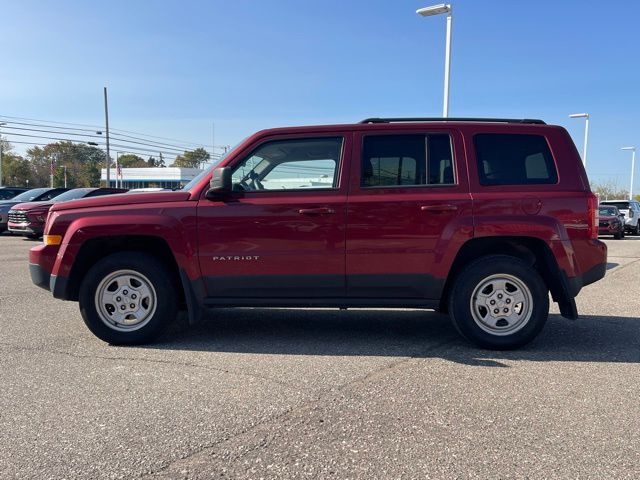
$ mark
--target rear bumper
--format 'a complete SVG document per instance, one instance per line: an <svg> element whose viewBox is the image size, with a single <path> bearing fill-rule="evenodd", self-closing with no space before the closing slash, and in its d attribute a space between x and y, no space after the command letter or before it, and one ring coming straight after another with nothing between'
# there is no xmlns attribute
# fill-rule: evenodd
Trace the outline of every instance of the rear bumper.
<svg viewBox="0 0 640 480"><path fill-rule="evenodd" d="M607 264L606 261L604 263L598 264L593 267L580 276L571 278L568 279L569 289L573 297L577 296L581 289L585 286L604 278L606 272Z"/></svg>

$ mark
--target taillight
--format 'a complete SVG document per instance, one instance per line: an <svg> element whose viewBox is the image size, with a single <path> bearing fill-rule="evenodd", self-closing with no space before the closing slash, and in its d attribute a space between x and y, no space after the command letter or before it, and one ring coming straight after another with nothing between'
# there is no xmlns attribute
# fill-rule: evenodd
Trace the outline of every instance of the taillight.
<svg viewBox="0 0 640 480"><path fill-rule="evenodd" d="M590 192L587 201L588 216L589 226L589 237L592 239L597 239L598 237L599 220L598 215L598 197L594 193Z"/></svg>

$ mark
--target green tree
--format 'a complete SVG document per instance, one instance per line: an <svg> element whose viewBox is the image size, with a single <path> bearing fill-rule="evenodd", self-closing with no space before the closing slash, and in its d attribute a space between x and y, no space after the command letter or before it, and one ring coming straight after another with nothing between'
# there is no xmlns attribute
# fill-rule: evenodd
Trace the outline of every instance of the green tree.
<svg viewBox="0 0 640 480"><path fill-rule="evenodd" d="M199 168L201 164L209 160L210 154L203 148L198 148L194 150L186 151L181 155L177 156L174 162L171 166L175 167L190 168Z"/></svg>
<svg viewBox="0 0 640 480"><path fill-rule="evenodd" d="M149 166L147 162L141 157L137 155L133 154L125 154L118 157L118 164L123 168L143 168Z"/></svg>
<svg viewBox="0 0 640 480"><path fill-rule="evenodd" d="M34 147L27 150L27 159L30 163L33 181L29 185L36 186L49 185L50 166L52 161L54 162L54 186L64 186L64 170L63 166L67 166L67 184L69 188L99 186L101 169L106 166L106 154L101 150L91 146L66 141L53 143L40 147Z"/></svg>
<svg viewBox="0 0 640 480"><path fill-rule="evenodd" d="M2 169L3 185L20 186L25 186L31 183L31 166L29 162L21 156L15 155L12 153L3 153L3 160Z"/></svg>
<svg viewBox="0 0 640 480"><path fill-rule="evenodd" d="M154 157L153 156L149 157L148 162L147 162L149 167L164 167L166 166L164 161L161 156L158 160Z"/></svg>

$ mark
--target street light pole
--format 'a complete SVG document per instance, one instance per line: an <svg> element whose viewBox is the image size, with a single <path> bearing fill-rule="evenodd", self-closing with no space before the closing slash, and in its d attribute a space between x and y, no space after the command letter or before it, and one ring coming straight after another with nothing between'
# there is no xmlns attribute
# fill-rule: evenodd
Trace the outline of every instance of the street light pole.
<svg viewBox="0 0 640 480"><path fill-rule="evenodd" d="M106 153L107 157L106 174L106 186L109 187L110 185L110 156L109 135L109 131L108 108L107 87L104 87L104 96L105 118L105 122L106 130L105 128L106 140Z"/></svg>
<svg viewBox="0 0 640 480"><path fill-rule="evenodd" d="M634 146L632 147L623 147L622 150L628 150L632 151L631 177L630 183L629 196L629 200L633 200L633 188L635 163L635 159L636 147Z"/></svg>
<svg viewBox="0 0 640 480"><path fill-rule="evenodd" d="M416 13L424 17L437 15L447 13L446 24L446 35L445 58L444 85L443 112L443 117L447 119L449 111L450 72L451 51L452 37L452 6L449 4L441 4L423 8L417 10Z"/></svg>
<svg viewBox="0 0 640 480"><path fill-rule="evenodd" d="M3 185L2 178L2 167L3 157L3 153L2 136L0 131L0 187L4 186ZM6 125L6 122L2 122L1 124L0 122L0 127Z"/></svg>
<svg viewBox="0 0 640 480"><path fill-rule="evenodd" d="M590 115L587 113L579 113L577 114L573 114L569 115L569 118L585 118L585 129L583 149L583 157L582 155L583 164L586 168L587 158L588 137L589 127L589 123Z"/></svg>
<svg viewBox="0 0 640 480"><path fill-rule="evenodd" d="M67 188L67 166L65 165L63 166L64 172L64 188Z"/></svg>

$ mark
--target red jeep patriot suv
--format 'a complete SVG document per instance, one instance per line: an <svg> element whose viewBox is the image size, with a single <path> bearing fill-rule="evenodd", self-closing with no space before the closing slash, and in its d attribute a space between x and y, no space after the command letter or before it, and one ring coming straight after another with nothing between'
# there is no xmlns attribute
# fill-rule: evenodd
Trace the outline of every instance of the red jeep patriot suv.
<svg viewBox="0 0 640 480"><path fill-rule="evenodd" d="M212 307L368 307L427 308L448 312L459 333L479 346L498 349L519 348L539 334L548 316L549 292L565 317L575 319L578 315L574 298L584 286L605 276L607 247L598 240L597 197L592 193L579 155L567 131L539 120L375 118L357 124L270 129L258 132L239 145L213 169L203 172L181 191L111 196L54 204L45 227L44 243L29 252L32 282L51 291L55 298L78 301L83 319L92 333L112 344L133 344L151 341L185 306L192 324Z"/></svg>

